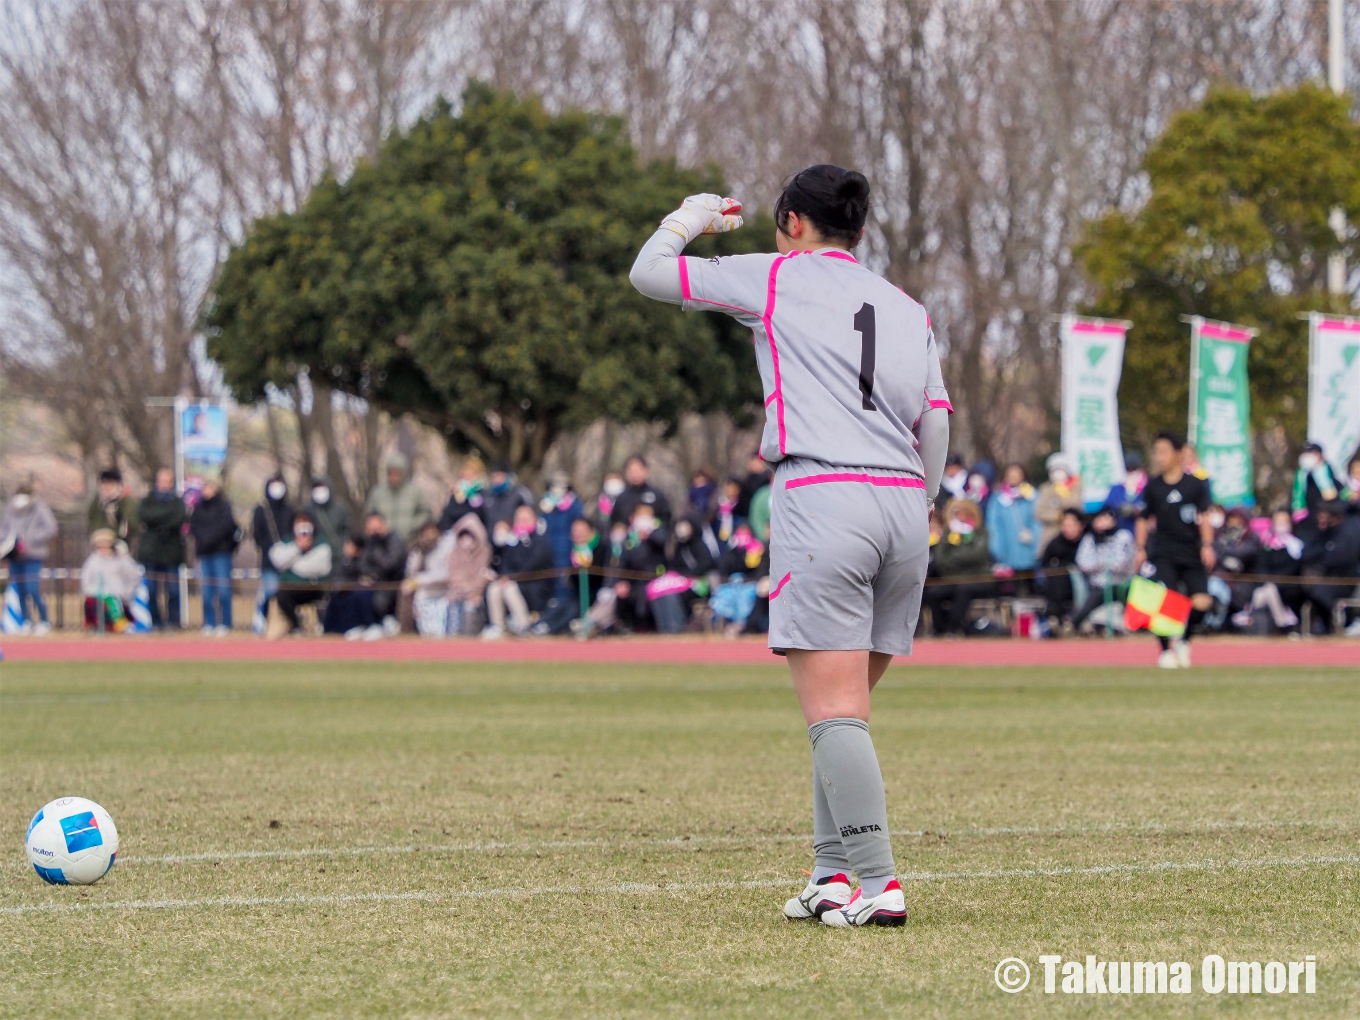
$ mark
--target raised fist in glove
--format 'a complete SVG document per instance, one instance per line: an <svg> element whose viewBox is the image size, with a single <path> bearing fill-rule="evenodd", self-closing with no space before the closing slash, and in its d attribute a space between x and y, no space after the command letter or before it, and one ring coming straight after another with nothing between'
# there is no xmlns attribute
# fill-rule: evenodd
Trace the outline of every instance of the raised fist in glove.
<svg viewBox="0 0 1360 1020"><path fill-rule="evenodd" d="M660 225L680 235L688 242L703 234L717 234L737 229L744 224L740 214L742 207L740 201L712 194L698 194L685 198L680 208L668 215Z"/></svg>

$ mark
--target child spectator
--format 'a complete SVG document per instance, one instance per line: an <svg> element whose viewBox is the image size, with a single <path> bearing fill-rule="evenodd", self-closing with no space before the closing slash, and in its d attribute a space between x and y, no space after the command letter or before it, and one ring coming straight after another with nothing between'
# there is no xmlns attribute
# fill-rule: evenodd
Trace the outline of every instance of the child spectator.
<svg viewBox="0 0 1360 1020"><path fill-rule="evenodd" d="M349 640L380 639L384 635L373 608L373 592L362 585L361 560L363 540L361 536L347 536L343 541L341 559L331 574L331 591L322 621L324 633L342 634Z"/></svg>
<svg viewBox="0 0 1360 1020"><path fill-rule="evenodd" d="M558 471L549 475L547 489L539 505L546 531L546 536L552 551L552 566L562 571L570 566L572 541L571 533L573 522L585 516L582 502L571 486L570 479L566 473ZM573 580L564 575L555 579L553 586L553 597L562 599L570 597Z"/></svg>
<svg viewBox="0 0 1360 1020"><path fill-rule="evenodd" d="M600 493L597 496L591 512L592 521L598 530L603 530L611 526L613 509L616 502L628 487L621 473L616 471L608 471L604 477Z"/></svg>
<svg viewBox="0 0 1360 1020"><path fill-rule="evenodd" d="M203 609L203 633L221 635L228 633L232 625L232 587L231 574L233 554L239 542L239 531L229 502L221 491L220 482L209 478L203 485L202 495L189 517L189 527L198 561Z"/></svg>
<svg viewBox="0 0 1360 1020"><path fill-rule="evenodd" d="M1076 564L1077 551L1086 529L1085 516L1078 510L1070 508L1064 511L1058 534L1046 545L1040 560L1041 573L1039 589L1046 599L1045 619L1061 619L1069 616L1073 609L1074 596L1070 571Z"/></svg>
<svg viewBox="0 0 1360 1020"><path fill-rule="evenodd" d="M291 540L294 511L287 501L288 489L281 475L276 474L265 483L264 500L253 509L251 524L252 541L259 551L261 578L253 629L262 635L265 631L266 607L278 589L279 573L273 566L269 554L274 546Z"/></svg>
<svg viewBox="0 0 1360 1020"><path fill-rule="evenodd" d="M267 636L274 638L298 631L300 625L298 611L301 606L318 602L325 597L333 566L333 552L324 535L317 534L315 522L306 511L295 514L291 541L276 545L270 549L270 561L279 573L279 589L274 598L274 603L282 618L281 626L272 620Z"/></svg>
<svg viewBox="0 0 1360 1020"><path fill-rule="evenodd" d="M935 547L933 568L939 581L924 588L923 601L931 610L934 631L938 635L964 633L967 623L969 610L974 599L990 597L995 586L988 579L991 563L988 549L987 534L978 505L970 500L953 500L946 509L946 522L942 537Z"/></svg>
<svg viewBox="0 0 1360 1020"><path fill-rule="evenodd" d="M365 521L365 537L359 561L361 583L372 592L373 610L385 635L395 635L400 629L395 617L399 583L403 580L406 557L406 548L400 534L390 528L384 515L376 511L369 511ZM370 639L381 635L367 634Z"/></svg>
<svg viewBox="0 0 1360 1020"><path fill-rule="evenodd" d="M469 456L462 463L459 475L450 485L450 496L440 516L438 524L441 531L447 532L463 517L469 512L479 513L484 502L486 484L485 469L481 460L473 456Z"/></svg>
<svg viewBox="0 0 1360 1020"><path fill-rule="evenodd" d="M665 572L667 536L665 530L660 527L653 504L640 502L635 504L624 549L619 561L619 569L635 577L618 579L613 586L617 596L620 621L634 629L641 629L654 624L648 598L647 587L649 579L658 577Z"/></svg>
<svg viewBox="0 0 1360 1020"><path fill-rule="evenodd" d="M1250 528L1248 513L1239 507L1225 512L1223 526L1216 535L1214 544L1218 571L1227 575L1230 592L1228 611L1234 615L1250 607L1256 583L1252 582L1234 581L1230 575L1253 574L1259 573L1258 564L1262 550L1260 539Z"/></svg>
<svg viewBox="0 0 1360 1020"><path fill-rule="evenodd" d="M432 508L422 489L414 482L409 461L399 452L393 451L384 461L385 479L370 491L365 507L366 518L378 513L403 544L413 539L420 526L427 520L435 516Z"/></svg>
<svg viewBox="0 0 1360 1020"><path fill-rule="evenodd" d="M106 528L114 531L115 539L129 545L135 541L138 529L136 517L137 503L128 493L121 472L116 468L108 468L99 473L97 491L90 504L87 514L87 525L91 533L97 530Z"/></svg>
<svg viewBox="0 0 1360 1020"><path fill-rule="evenodd" d="M453 539L448 566L449 634L474 635L480 631L479 619L488 582L493 576L491 569L493 551L485 527L479 515L471 511L455 522L450 532Z"/></svg>
<svg viewBox="0 0 1360 1020"><path fill-rule="evenodd" d="M744 632L764 632L768 630L769 552L765 544L756 537L747 523L737 525L728 548L719 561L718 571L724 581L716 590L710 604L715 618L723 623L725 636L734 637Z"/></svg>
<svg viewBox="0 0 1360 1020"><path fill-rule="evenodd" d="M447 634L448 611L447 592L449 561L454 542L452 534L442 536L437 522L431 519L423 524L408 550L397 606L397 620L402 633L418 633L425 636L443 637Z"/></svg>
<svg viewBox="0 0 1360 1020"><path fill-rule="evenodd" d="M1001 484L994 492L985 512L990 552L993 562L1006 568L1011 572L1032 570L1038 561L1040 537L1035 515L1036 492L1027 480L1023 467L1017 463L1006 467Z"/></svg>
<svg viewBox="0 0 1360 1020"><path fill-rule="evenodd" d="M187 517L186 506L175 489L175 472L163 467L156 472L155 487L141 502L138 513L141 529L137 545L137 559L145 567L152 628L178 628L181 623L179 568L185 561L185 544L184 527ZM165 604L162 610L162 594Z"/></svg>
<svg viewBox="0 0 1360 1020"><path fill-rule="evenodd" d="M1035 509L1036 519L1041 529L1040 547L1045 547L1058 532L1064 511L1068 509L1082 509L1083 505L1078 478L1074 476L1070 461L1063 453L1059 452L1049 456L1046 462L1048 481L1040 486Z"/></svg>
<svg viewBox="0 0 1360 1020"><path fill-rule="evenodd" d="M488 627L481 633L484 639L493 640L504 636L506 629L517 635L526 633L534 622L534 617L547 607L554 586L552 549L537 513L532 505L521 505L514 512L513 522L498 522L492 536L493 552L492 566L498 576L486 588Z"/></svg>
<svg viewBox="0 0 1360 1020"><path fill-rule="evenodd" d="M128 552L125 544L118 541L112 528L100 528L91 535L92 550L81 568L80 577L81 592L84 596L84 619L87 628L119 632L126 630L128 623L128 610L142 576L141 569Z"/></svg>
<svg viewBox="0 0 1360 1020"><path fill-rule="evenodd" d="M1135 570L1136 542L1132 532L1119 528L1114 511L1108 507L1102 507L1093 517L1089 531L1082 539L1078 548L1076 562L1090 589L1082 604L1071 617L1072 628L1079 628L1096 609L1107 603L1122 601ZM1112 626L1113 622L1106 618L1105 626Z"/></svg>
<svg viewBox="0 0 1360 1020"><path fill-rule="evenodd" d="M613 623L615 594L599 573L592 573L590 568L598 566L600 539L598 532L589 520L583 517L572 521L571 536L570 566L576 572L568 577L570 597L554 599L532 631L537 634L560 634L570 629L583 637L582 615L586 617L591 630L603 630Z"/></svg>
<svg viewBox="0 0 1360 1020"><path fill-rule="evenodd" d="M746 523L746 517L737 515L736 510L740 499L741 481L730 477L725 483L723 489L717 501L714 525L716 537L721 547L729 544L737 528Z"/></svg>
<svg viewBox="0 0 1360 1020"><path fill-rule="evenodd" d="M1269 582L1257 586L1252 592L1250 604L1233 617L1233 624L1241 630L1259 629L1258 614L1264 612L1269 614L1271 624L1279 631L1294 630L1299 624L1297 613L1302 604L1303 594L1298 584L1280 584ZM1290 577L1299 576L1304 542L1293 533L1293 520L1289 511L1281 510L1272 514L1269 532L1262 542L1258 560L1260 572L1267 576Z"/></svg>

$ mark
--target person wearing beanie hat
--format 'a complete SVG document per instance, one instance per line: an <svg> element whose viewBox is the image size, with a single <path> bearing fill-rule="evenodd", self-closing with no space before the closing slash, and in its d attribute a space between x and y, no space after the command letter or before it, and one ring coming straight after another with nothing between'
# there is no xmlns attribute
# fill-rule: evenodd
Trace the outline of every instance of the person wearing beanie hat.
<svg viewBox="0 0 1360 1020"><path fill-rule="evenodd" d="M1083 509L1080 484L1069 458L1061 452L1055 452L1048 457L1045 464L1048 480L1039 487L1035 510L1035 516L1042 530L1038 548L1043 549L1060 531L1062 517L1067 509Z"/></svg>
<svg viewBox="0 0 1360 1020"><path fill-rule="evenodd" d="M91 533L104 527L112 530L120 541L131 542L138 532L137 501L130 496L121 473L116 467L103 469L99 474L96 493L92 498L87 513L87 526Z"/></svg>

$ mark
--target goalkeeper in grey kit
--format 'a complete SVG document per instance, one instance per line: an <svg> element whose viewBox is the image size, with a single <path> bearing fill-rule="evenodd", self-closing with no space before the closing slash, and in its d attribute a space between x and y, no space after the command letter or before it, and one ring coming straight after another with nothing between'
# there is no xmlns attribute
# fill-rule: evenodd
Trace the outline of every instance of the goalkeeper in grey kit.
<svg viewBox="0 0 1360 1020"><path fill-rule="evenodd" d="M870 693L896 655L910 655L929 554L928 522L947 454L949 405L929 317L919 303L859 263L851 252L863 236L869 205L869 182L857 172L820 164L793 176L775 204L777 253L702 259L682 255L686 243L701 234L740 228L740 203L717 195L690 195L645 244L629 276L640 293L693 310L720 310L751 328L766 401L760 454L775 467L771 511L770 648L786 656L812 744L815 869L806 890L785 905L785 916L839 926L904 924L907 907L894 870L882 777L869 731Z"/></svg>

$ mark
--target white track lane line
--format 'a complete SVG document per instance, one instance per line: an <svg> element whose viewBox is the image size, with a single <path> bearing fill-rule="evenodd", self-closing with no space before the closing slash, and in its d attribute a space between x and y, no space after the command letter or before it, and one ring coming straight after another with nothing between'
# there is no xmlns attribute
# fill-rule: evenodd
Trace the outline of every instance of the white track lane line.
<svg viewBox="0 0 1360 1020"><path fill-rule="evenodd" d="M296 905L342 905L407 901L440 902L497 897L532 897L548 895L620 895L663 894L780 887L795 888L797 883L784 879L664 883L629 883L595 886L580 885L391 893L266 897L228 897L194 900L138 900L83 904L50 903L0 908L0 916L97 911L171 910ZM1077 867L1009 869L949 872L908 872L897 875L900 880L910 882L958 881L1147 874L1171 872L1282 868L1291 870L1340 864L1360 864L1360 855L1327 856L1245 860L1175 862Z"/></svg>

